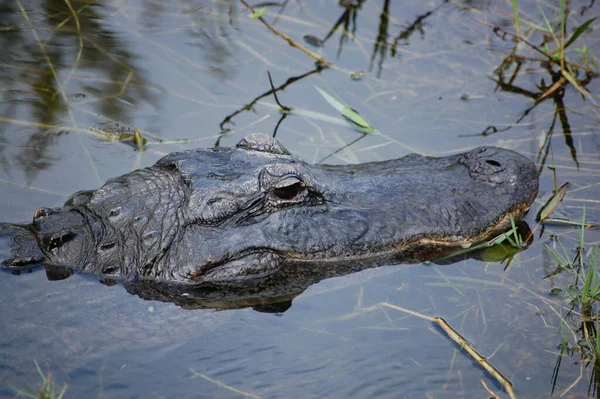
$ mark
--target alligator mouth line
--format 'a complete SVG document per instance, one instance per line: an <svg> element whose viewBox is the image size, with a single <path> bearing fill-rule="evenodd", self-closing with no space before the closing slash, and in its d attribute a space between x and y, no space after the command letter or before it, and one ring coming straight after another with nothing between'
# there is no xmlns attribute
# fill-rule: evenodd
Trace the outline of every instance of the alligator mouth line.
<svg viewBox="0 0 600 399"><path fill-rule="evenodd" d="M333 257L328 258L310 257L306 257L293 253L280 253L287 258L299 262L311 262L332 263L348 261L356 261L389 257L399 253L410 251L411 248L417 248L423 246L429 246L462 249L469 249L472 245L488 240L511 225L511 220L521 220L530 208L530 204L524 204L519 205L499 218L490 228L476 236L463 240L456 240L451 237L443 238L419 238L402 244L397 246L393 246L386 250L374 252L372 256L364 255Z"/></svg>
<svg viewBox="0 0 600 399"><path fill-rule="evenodd" d="M521 220L524 215L529 211L530 205L520 205L503 215L493 226L484 232L474 237L461 241L454 241L450 238L446 239L432 239L422 238L407 244L403 245L400 249L417 244L455 246L465 249L469 248L474 244L488 240L501 231L506 229L506 226L509 226L513 220Z"/></svg>

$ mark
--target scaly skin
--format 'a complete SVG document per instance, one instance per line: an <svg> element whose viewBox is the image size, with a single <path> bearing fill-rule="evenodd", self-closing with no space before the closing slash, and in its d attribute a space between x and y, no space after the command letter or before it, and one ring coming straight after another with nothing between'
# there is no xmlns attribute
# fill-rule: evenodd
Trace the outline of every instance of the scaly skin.
<svg viewBox="0 0 600 399"><path fill-rule="evenodd" d="M293 156L275 140L263 134L251 134L233 148L193 150L170 154L153 166L110 180L97 191L76 193L60 210L39 209L30 225L0 224L0 233L11 238L3 264L8 267L18 267L36 263L74 268L84 272L115 278L229 286L242 286L277 279L293 281L292 276L311 274L327 277L381 264L418 262L428 260L485 239L509 226L511 215L517 221L526 213L538 190L538 182L534 163L515 152L493 147L480 147L466 153L440 158L431 158L414 154L390 161L343 166L310 165Z"/></svg>

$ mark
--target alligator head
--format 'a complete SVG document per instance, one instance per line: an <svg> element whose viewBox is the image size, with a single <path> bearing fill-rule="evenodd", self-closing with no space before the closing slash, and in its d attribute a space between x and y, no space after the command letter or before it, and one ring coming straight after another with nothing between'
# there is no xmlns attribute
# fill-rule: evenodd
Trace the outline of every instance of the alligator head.
<svg viewBox="0 0 600 399"><path fill-rule="evenodd" d="M236 286L281 279L292 282L299 276L310 275L315 280L382 264L411 263L430 260L492 237L523 217L537 194L538 186L536 168L530 160L512 151L493 147L482 147L457 155L435 158L413 154L394 160L345 166L311 165L291 155L279 142L264 134L251 134L233 148L201 149L172 153L153 166L110 180L99 190L75 194L61 209L39 209L32 224L24 226L3 225L0 229L13 234L9 258L2 263L14 267L36 262L74 268L85 272L122 279L147 279L171 282Z"/></svg>

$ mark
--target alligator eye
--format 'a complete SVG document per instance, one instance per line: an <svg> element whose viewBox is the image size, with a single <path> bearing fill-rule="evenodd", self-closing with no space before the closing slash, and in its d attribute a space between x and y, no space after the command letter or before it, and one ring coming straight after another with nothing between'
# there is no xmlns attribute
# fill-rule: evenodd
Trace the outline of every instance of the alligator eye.
<svg viewBox="0 0 600 399"><path fill-rule="evenodd" d="M493 166L500 167L501 165L500 163L494 160L486 160L486 164L487 163Z"/></svg>
<svg viewBox="0 0 600 399"><path fill-rule="evenodd" d="M305 188L301 182L297 182L287 186L276 188L273 190L273 194L277 197L282 200L291 200L297 196Z"/></svg>

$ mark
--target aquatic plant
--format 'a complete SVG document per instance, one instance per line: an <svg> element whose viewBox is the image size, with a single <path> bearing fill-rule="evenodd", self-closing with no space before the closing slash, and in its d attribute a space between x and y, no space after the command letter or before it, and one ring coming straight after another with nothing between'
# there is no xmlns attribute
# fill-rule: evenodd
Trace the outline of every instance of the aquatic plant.
<svg viewBox="0 0 600 399"><path fill-rule="evenodd" d="M66 383L62 387L58 387L55 383L52 376L49 372L45 374L36 359L34 361L35 367L42 381L40 386L37 391L32 392L31 390L18 389L11 386L7 386L16 393L17 397L24 397L34 399L61 399L65 396L68 386Z"/></svg>

